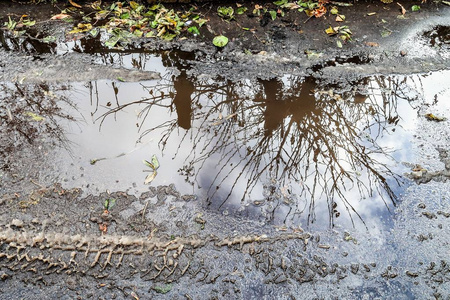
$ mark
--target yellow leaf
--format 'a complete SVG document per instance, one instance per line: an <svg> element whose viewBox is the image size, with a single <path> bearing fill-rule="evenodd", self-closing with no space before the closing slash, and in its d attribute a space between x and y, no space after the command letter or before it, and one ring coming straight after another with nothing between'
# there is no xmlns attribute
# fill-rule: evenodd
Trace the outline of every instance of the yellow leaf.
<svg viewBox="0 0 450 300"><path fill-rule="evenodd" d="M155 170L153 173L149 174L146 178L144 182L144 184L148 184L152 182L155 178L157 174L157 173Z"/></svg>
<svg viewBox="0 0 450 300"><path fill-rule="evenodd" d="M137 9L139 5L138 3L134 1L130 1L129 3L131 8L134 10L135 10Z"/></svg>
<svg viewBox="0 0 450 300"><path fill-rule="evenodd" d="M26 115L30 117L32 117L30 118L34 121L41 121L45 120L45 118L32 112L25 112Z"/></svg>
<svg viewBox="0 0 450 300"><path fill-rule="evenodd" d="M337 31L330 26L330 27L325 30L326 33L331 36L332 35L333 35L337 34Z"/></svg>
<svg viewBox="0 0 450 300"><path fill-rule="evenodd" d="M345 16L343 15L337 15L336 18L336 22L341 22L345 21Z"/></svg>

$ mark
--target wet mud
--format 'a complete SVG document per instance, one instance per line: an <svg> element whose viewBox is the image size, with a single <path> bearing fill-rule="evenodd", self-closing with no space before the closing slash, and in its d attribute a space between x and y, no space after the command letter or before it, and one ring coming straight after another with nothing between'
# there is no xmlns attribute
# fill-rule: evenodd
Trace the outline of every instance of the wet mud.
<svg viewBox="0 0 450 300"><path fill-rule="evenodd" d="M217 27L210 27L197 39L186 36L168 43L151 39L119 49L105 48L103 36L68 39L61 29L70 30L70 25L47 20L56 12L54 6L36 10L35 15L45 21L21 37L4 29L0 30L0 181L0 293L11 298L42 299L204 299L270 299L380 298L385 299L446 299L450 296L448 234L450 211L448 105L448 6L426 3L419 14L407 14L408 19L397 18L399 8L368 1L352 9L342 8L355 32L354 41L337 50L336 41L320 34L326 26L317 19L304 20L292 12L281 19L238 17L239 23L258 30L243 33L217 17L215 5L201 8ZM217 30L230 36L230 44L220 51L208 42ZM29 6L0 7L11 15L29 13ZM367 11L378 12L368 23Z"/></svg>

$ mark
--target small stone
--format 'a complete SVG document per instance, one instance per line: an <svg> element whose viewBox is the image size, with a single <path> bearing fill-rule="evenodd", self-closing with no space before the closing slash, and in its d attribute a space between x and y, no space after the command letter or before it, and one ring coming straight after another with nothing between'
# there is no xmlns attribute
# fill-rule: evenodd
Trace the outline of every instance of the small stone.
<svg viewBox="0 0 450 300"><path fill-rule="evenodd" d="M402 50L401 52L400 50L400 54L403 58L404 57L407 55L407 52Z"/></svg>
<svg viewBox="0 0 450 300"><path fill-rule="evenodd" d="M426 216L429 220L430 219L436 218L436 215L434 213L426 212L422 212L422 215Z"/></svg>
<svg viewBox="0 0 450 300"><path fill-rule="evenodd" d="M413 278L418 277L419 274L415 272L407 271L406 270L406 275L410 277L415 277Z"/></svg>
<svg viewBox="0 0 450 300"><path fill-rule="evenodd" d="M12 226L18 227L20 227L18 228L23 227L24 223L22 220L17 219L13 219L11 223Z"/></svg>
<svg viewBox="0 0 450 300"><path fill-rule="evenodd" d="M0 279L3 281L7 279L9 276L9 275L3 272L0 274Z"/></svg>
<svg viewBox="0 0 450 300"><path fill-rule="evenodd" d="M425 207L427 206L423 203L419 203L421 204L418 204L418 208L423 209L427 208Z"/></svg>

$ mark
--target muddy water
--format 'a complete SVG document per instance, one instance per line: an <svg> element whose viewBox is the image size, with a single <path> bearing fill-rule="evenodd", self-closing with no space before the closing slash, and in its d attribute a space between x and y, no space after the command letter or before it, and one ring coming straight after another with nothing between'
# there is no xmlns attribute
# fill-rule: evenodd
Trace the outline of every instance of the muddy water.
<svg viewBox="0 0 450 300"><path fill-rule="evenodd" d="M56 150L51 156L58 167L47 175L48 180L62 180L67 187L80 186L88 193L122 190L138 195L153 186L175 184L179 192L196 194L208 209L219 210L225 215L241 215L277 225L296 225L326 228L330 225L365 229L382 230L390 227L393 207L409 181L401 176L415 167L409 162L416 161L411 141L426 113L447 115L448 109L444 101L450 92L444 83L449 71L421 75L401 76L375 76L343 85L329 84L307 77L288 76L271 80L247 80L235 81L190 76L189 61L184 60L186 53L173 51L156 55L139 53L122 54L112 53L95 56L99 62L162 73L163 80L132 83L113 81L96 81L72 84L63 94L70 99L77 109L65 107L78 121L60 120L71 146L69 151ZM154 155L159 163L154 179L148 184L143 183L153 171L143 160L151 161Z"/></svg>

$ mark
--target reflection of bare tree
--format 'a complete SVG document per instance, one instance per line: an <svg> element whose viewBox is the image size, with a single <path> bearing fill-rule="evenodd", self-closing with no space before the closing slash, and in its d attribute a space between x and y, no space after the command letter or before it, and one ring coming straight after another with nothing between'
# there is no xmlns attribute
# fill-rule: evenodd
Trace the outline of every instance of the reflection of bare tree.
<svg viewBox="0 0 450 300"><path fill-rule="evenodd" d="M63 128L59 125L60 119L74 120L73 116L65 114L62 105L71 105L67 98L61 94L67 87L62 86L56 87L45 84L23 85L16 83L5 84L1 84L0 101L0 126L2 133L0 136L0 157L3 161L2 168L7 168L8 160L11 154L17 149L36 144L41 138L49 137L60 145L69 149Z"/></svg>
<svg viewBox="0 0 450 300"><path fill-rule="evenodd" d="M178 128L191 128L190 134L186 132L181 140L190 139L192 148L181 171L190 173L195 169L195 181L202 181L202 173L208 174L209 198L213 205L220 207L226 203L239 183L246 182L246 189L242 191L242 201L246 201L258 182L269 180L265 192L266 200L271 203L272 217L279 206L286 205L299 208L298 200L307 201L309 222L315 221L315 208L319 199L326 201L331 225L339 215L339 210L345 210L351 217L355 215L361 218L349 198L347 192L357 188L360 197L369 197L376 193L384 197L386 205L395 204L395 194L389 182L393 180L398 182L399 178L381 159L389 154L376 143L376 139L390 130L398 123L397 102L401 99L411 99L410 95L403 95L403 81L380 77L355 83L356 88L370 89L368 97L352 88L338 92L318 86L314 79L293 77L275 80L243 81L235 83L225 81L191 80L183 70L173 81L168 77L166 83L146 87L151 97L116 107L104 115L103 119L130 105L146 104L140 115L145 120L153 106L165 107L171 111L176 111L179 118L142 131L142 137L158 129L165 129L159 142L163 150L170 135ZM212 176L207 164L211 159L215 159L217 168ZM225 197L216 197L221 190L227 190ZM294 208L289 213L299 213Z"/></svg>

